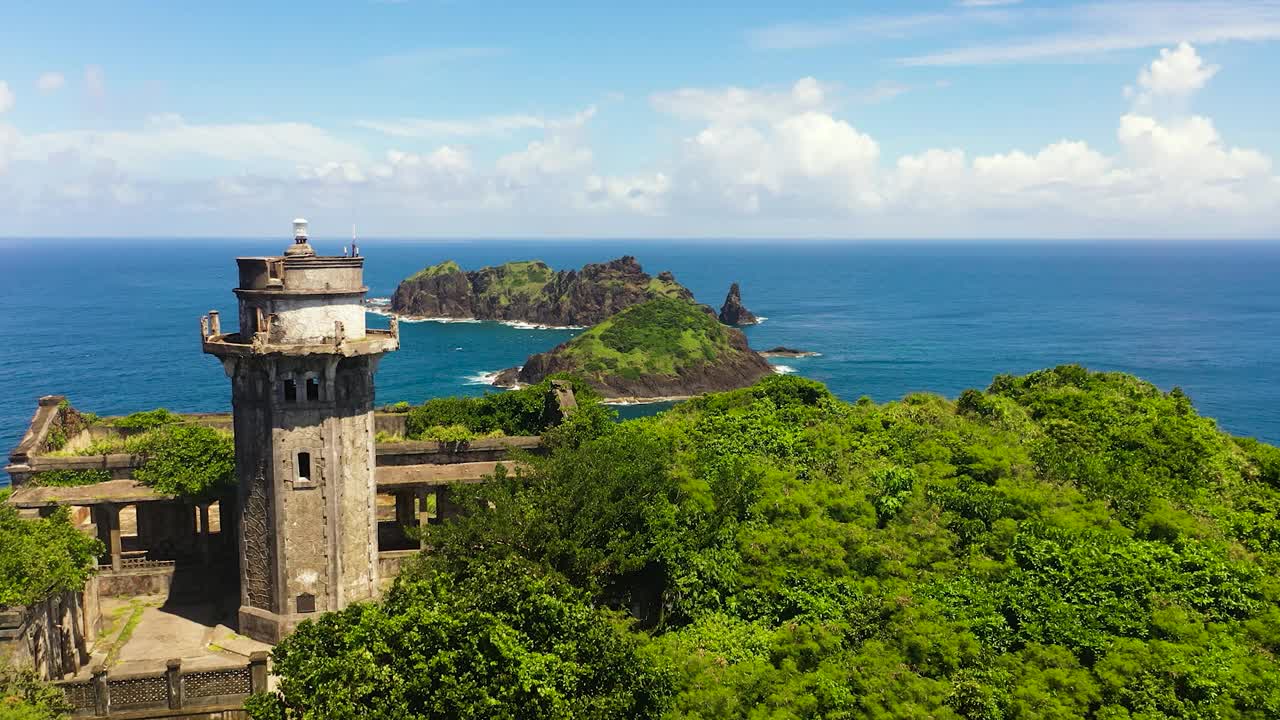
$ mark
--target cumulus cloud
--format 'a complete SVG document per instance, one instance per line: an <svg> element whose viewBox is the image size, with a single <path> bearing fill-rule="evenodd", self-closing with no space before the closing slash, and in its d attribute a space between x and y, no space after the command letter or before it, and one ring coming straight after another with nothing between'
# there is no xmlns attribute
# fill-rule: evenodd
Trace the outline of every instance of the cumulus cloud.
<svg viewBox="0 0 1280 720"><path fill-rule="evenodd" d="M64 87L66 82L65 77L61 72L44 72L37 78L36 85L38 90L42 93L52 93L57 91Z"/></svg>
<svg viewBox="0 0 1280 720"><path fill-rule="evenodd" d="M13 93L6 82L0 81L0 113L4 113L11 110L15 103L15 97Z"/></svg>
<svg viewBox="0 0 1280 720"><path fill-rule="evenodd" d="M1140 89L1136 93L1140 102L1149 102L1154 99L1163 98L1182 99L1203 88L1219 70L1219 66L1206 64L1192 45L1183 41L1175 49L1163 48L1158 58L1140 71L1137 82Z"/></svg>
<svg viewBox="0 0 1280 720"><path fill-rule="evenodd" d="M428 231L479 234L581 233L793 236L801 234L875 236L1210 235L1271 233L1280 221L1280 181L1267 154L1227 143L1211 119L1173 105L1136 101L1116 122L1114 151L1068 137L1033 147L974 155L958 147L929 148L886 159L878 141L837 110L833 86L808 76L786 87L683 88L650 96L651 107L689 127L678 142L653 154L646 169L603 170L586 132L596 113L592 107L566 118L546 118L520 126L542 135L496 158L449 141L425 152L398 150L374 153L305 123L195 124L175 115L157 116L135 131L22 134L0 125L0 165L25 162L23 193L0 201L26 203L24 217L64 217L59 208L127 207L140 217L152 213L244 218L276 218L284 209L342 223L389 222L384 232ZM1217 72L1191 45L1170 46L1140 71L1135 93L1189 101ZM170 170L191 158L217 160L235 171L175 177Z"/></svg>

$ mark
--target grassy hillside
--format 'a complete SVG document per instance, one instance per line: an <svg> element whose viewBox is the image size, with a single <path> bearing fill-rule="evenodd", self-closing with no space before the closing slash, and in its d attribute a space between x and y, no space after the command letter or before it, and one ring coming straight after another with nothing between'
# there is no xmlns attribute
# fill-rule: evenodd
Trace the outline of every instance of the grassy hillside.
<svg viewBox="0 0 1280 720"><path fill-rule="evenodd" d="M676 375L682 369L715 361L723 355L735 351L730 345L727 329L694 302L664 297L629 308L582 333L557 351L566 358L572 359L585 375L616 374L629 379L646 375Z"/></svg>
<svg viewBox="0 0 1280 720"><path fill-rule="evenodd" d="M455 261L449 260L435 265L426 267L410 276L408 280L412 281L435 277L455 273L461 273L462 271L459 265Z"/></svg>

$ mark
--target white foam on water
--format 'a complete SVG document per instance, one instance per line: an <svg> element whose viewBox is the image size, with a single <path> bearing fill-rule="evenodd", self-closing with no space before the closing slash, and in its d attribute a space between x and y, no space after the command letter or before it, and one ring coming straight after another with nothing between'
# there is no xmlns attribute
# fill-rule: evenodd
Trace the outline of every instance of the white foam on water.
<svg viewBox="0 0 1280 720"><path fill-rule="evenodd" d="M790 366L779 364L777 364L772 367L773 372L777 374L788 374L795 373L796 369Z"/></svg>
<svg viewBox="0 0 1280 720"><path fill-rule="evenodd" d="M561 326L531 323L524 321L507 321L498 321L499 323L515 329L528 330L580 330L585 329L585 326Z"/></svg>
<svg viewBox="0 0 1280 720"><path fill-rule="evenodd" d="M501 371L495 371L487 372L483 371L478 373L464 377L465 384L470 385L485 385L492 386Z"/></svg>

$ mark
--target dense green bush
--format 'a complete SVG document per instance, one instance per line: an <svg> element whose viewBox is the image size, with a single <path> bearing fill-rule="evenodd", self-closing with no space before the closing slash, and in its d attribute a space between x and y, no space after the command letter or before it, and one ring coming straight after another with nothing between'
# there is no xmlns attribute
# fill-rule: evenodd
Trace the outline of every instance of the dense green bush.
<svg viewBox="0 0 1280 720"><path fill-rule="evenodd" d="M279 694L257 697L248 705L256 717L337 720L364 718L496 718L624 720L655 715L670 694L671 678L652 657L641 652L642 639L629 634L618 617L594 607L586 594L537 566L514 559L490 562L480 559L452 570L428 563L406 570L382 605L362 604L304 623L273 651L273 670L280 677Z"/></svg>
<svg viewBox="0 0 1280 720"><path fill-rule="evenodd" d="M614 425L586 415L548 434L551 453L508 475L454 493L466 514L425 532L433 553L422 563L444 574L512 562L570 583L597 604L629 613L637 623L630 636L676 684L670 702L633 716L673 718L1182 718L1280 718L1280 450L1254 441L1233 439L1199 416L1185 393L1165 392L1132 377L1066 366L1019 377L999 376L987 391L967 391L956 401L916 394L894 403L840 403L818 384L795 377L771 377L747 389L699 398L658 416ZM508 677L500 662L471 672L468 683ZM312 703L327 696L304 683L305 673L294 675L296 696ZM360 623L336 621L328 637L361 636ZM534 603L516 612L531 621L541 617ZM494 712L518 717L515 704ZM450 620L461 616L437 603Z"/></svg>
<svg viewBox="0 0 1280 720"><path fill-rule="evenodd" d="M0 492L0 606L23 605L42 600L54 591L80 590L91 573L95 560L104 550L101 543L78 530L71 524L68 509L59 508L46 518L23 518L8 502L9 491Z"/></svg>
<svg viewBox="0 0 1280 720"><path fill-rule="evenodd" d="M67 701L63 692L58 688L41 681L28 671L20 671L0 667L0 720L60 720L68 717L73 708Z"/></svg>
<svg viewBox="0 0 1280 720"><path fill-rule="evenodd" d="M582 381L574 377L557 375L540 383L517 390L489 394L474 398L453 397L432 399L408 411L406 430L408 437L415 439L427 438L433 428L460 426L479 436L497 431L509 436L538 435L562 420L551 382L554 378L570 381L580 404L588 404L598 399L598 394Z"/></svg>
<svg viewBox="0 0 1280 720"><path fill-rule="evenodd" d="M136 412L129 415L110 420L110 424L117 428L133 430L147 430L179 422L182 417L163 408L158 408L152 410Z"/></svg>
<svg viewBox="0 0 1280 720"><path fill-rule="evenodd" d="M230 435L205 426L182 424L169 424L152 431L141 450L145 457L143 464L133 472L135 479L161 493L194 497L207 497L233 486L235 481L234 443Z"/></svg>

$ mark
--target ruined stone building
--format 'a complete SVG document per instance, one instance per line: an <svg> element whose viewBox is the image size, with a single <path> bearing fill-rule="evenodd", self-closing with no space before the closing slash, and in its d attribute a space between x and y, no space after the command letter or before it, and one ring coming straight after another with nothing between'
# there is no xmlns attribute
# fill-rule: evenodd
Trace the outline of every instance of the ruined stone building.
<svg viewBox="0 0 1280 720"><path fill-rule="evenodd" d="M166 698L170 708L175 701L172 661L158 658L158 675L107 681L101 662L94 661L94 684L87 678L95 636L102 623L99 602L110 598L167 597L166 606L190 601L217 604L215 615L233 618L240 634L274 644L307 618L377 597L397 575L402 562L421 550L413 528L456 515L449 488L490 476L513 450L540 451L540 437L483 438L462 444L406 440L406 415L374 410L375 375L380 358L400 347L399 327L393 319L388 330L365 327L363 256L319 256L308 242L306 221L295 221L294 240L280 256L238 257L238 328L225 328L216 310L200 319L200 347L219 361L230 383L232 414L183 414L180 421L233 433L236 487L220 497L180 497L158 492L133 478L146 459L124 452L99 452L100 442L127 440L131 431L109 422L87 423L64 396L41 397L31 423L5 468L14 483L8 502L26 513L43 514L64 506L86 531L96 533L106 550L85 590L25 608L0 608L0 655L64 683L80 715L109 706L139 711ZM31 482L45 472L91 471L102 478L90 485L62 486ZM571 389L557 386L554 400L564 412L575 405ZM249 670L233 664L224 671L233 690ZM151 695L138 689L159 682Z"/></svg>

